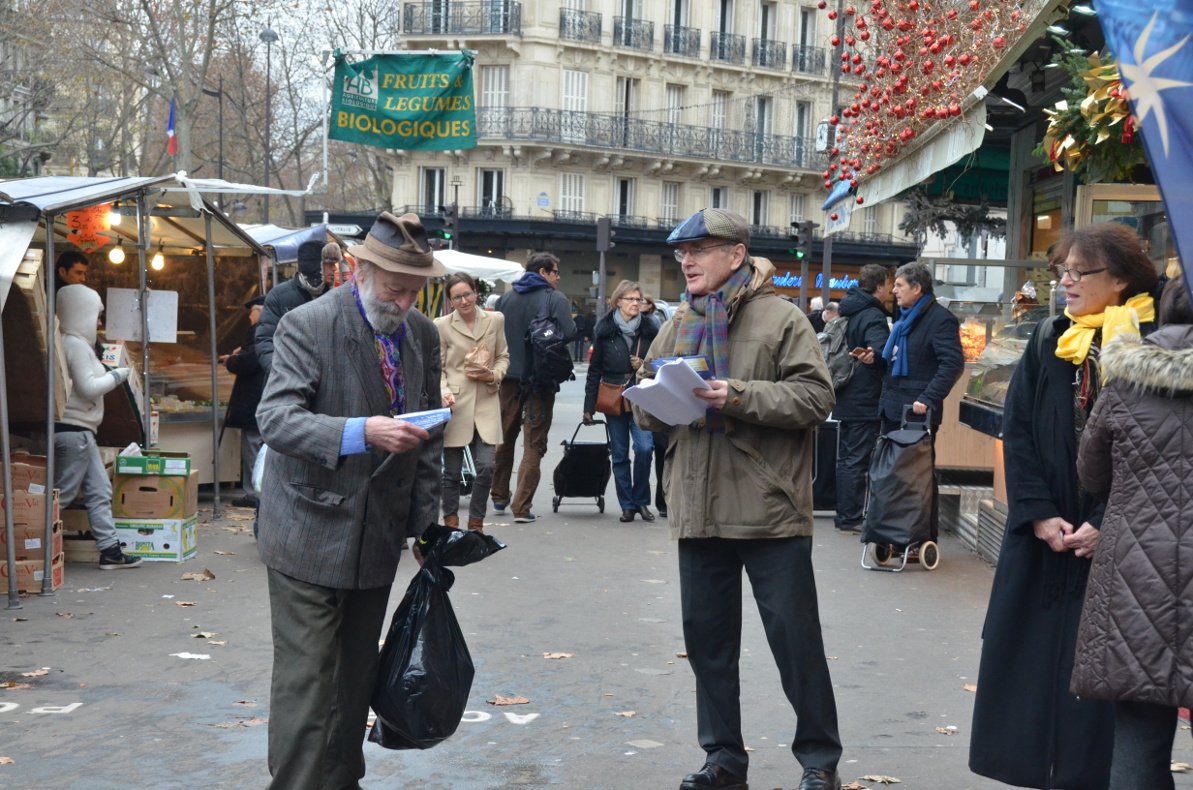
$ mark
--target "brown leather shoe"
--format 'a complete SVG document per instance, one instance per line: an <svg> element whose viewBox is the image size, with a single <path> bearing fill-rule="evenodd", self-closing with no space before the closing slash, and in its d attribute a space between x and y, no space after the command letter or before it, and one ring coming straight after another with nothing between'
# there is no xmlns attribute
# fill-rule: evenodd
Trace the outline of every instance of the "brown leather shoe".
<svg viewBox="0 0 1193 790"><path fill-rule="evenodd" d="M443 525L450 528L455 529L459 529L459 517L457 513L452 515L445 515L443 518Z"/></svg>
<svg viewBox="0 0 1193 790"><path fill-rule="evenodd" d="M477 532L483 534L483 528L484 522L483 518L479 518L469 517L467 523L467 528L471 531Z"/></svg>

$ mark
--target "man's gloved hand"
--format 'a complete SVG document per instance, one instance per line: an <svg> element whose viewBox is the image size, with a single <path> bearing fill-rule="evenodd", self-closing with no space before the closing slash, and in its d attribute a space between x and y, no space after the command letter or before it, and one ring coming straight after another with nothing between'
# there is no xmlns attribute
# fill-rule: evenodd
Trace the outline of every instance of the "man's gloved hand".
<svg viewBox="0 0 1193 790"><path fill-rule="evenodd" d="M593 414L589 413L584 413L582 417L582 421L584 425L590 425L594 424L594 419Z"/></svg>
<svg viewBox="0 0 1193 790"><path fill-rule="evenodd" d="M129 367L117 367L109 371L116 380L117 385L122 384L128 380L130 376L131 370Z"/></svg>

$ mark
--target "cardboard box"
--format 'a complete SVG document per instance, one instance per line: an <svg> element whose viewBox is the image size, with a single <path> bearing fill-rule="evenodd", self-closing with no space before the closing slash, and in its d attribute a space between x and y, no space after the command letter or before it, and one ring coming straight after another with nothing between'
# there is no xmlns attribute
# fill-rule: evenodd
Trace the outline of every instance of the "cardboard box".
<svg viewBox="0 0 1193 790"><path fill-rule="evenodd" d="M115 518L153 519L185 519L196 514L198 507L198 469L185 476L167 475L136 475L116 474L113 483L112 513Z"/></svg>
<svg viewBox="0 0 1193 790"><path fill-rule="evenodd" d="M44 559L45 534L43 528L26 525L14 525L14 547L16 560L27 560ZM51 546L51 556L57 556L63 552L63 527L60 522L54 524L52 529ZM6 551L6 529L0 526L0 551Z"/></svg>
<svg viewBox="0 0 1193 790"><path fill-rule="evenodd" d="M68 533L78 532L85 533L90 533L91 528L88 513L85 509L75 508L61 508L60 515L64 531Z"/></svg>
<svg viewBox="0 0 1193 790"><path fill-rule="evenodd" d="M41 593L44 574L44 559L36 560L19 561L15 563L17 586L19 591L30 594ZM64 556L60 554L53 559L51 566L52 589L56 590L62 585L64 577ZM8 572L7 563L0 563L0 579L4 579L3 584L7 588Z"/></svg>
<svg viewBox="0 0 1193 790"><path fill-rule="evenodd" d="M63 545L63 551L66 563L75 563L98 564L100 556L93 537L89 534L69 533L64 534Z"/></svg>
<svg viewBox="0 0 1193 790"><path fill-rule="evenodd" d="M122 549L127 554L140 557L147 561L182 562L195 556L197 550L195 529L197 524L197 515L184 519L117 519L115 524Z"/></svg>
<svg viewBox="0 0 1193 790"><path fill-rule="evenodd" d="M43 493L32 493L25 491L14 491L12 507L14 524L27 525L44 529L46 523L45 518L45 500L47 495ZM53 498L51 522L58 522L60 518L58 495L58 490L54 489L50 496ZM0 495L0 511L8 506Z"/></svg>
<svg viewBox="0 0 1193 790"><path fill-rule="evenodd" d="M174 475L185 476L191 473L190 456L186 453L164 451L154 449L152 453L138 456L117 456L115 470L116 475Z"/></svg>
<svg viewBox="0 0 1193 790"><path fill-rule="evenodd" d="M13 491L21 491L40 490L30 486L40 486L43 493L46 482L46 457L25 452L15 452L11 454L12 461L11 474ZM0 465L0 473L4 470Z"/></svg>

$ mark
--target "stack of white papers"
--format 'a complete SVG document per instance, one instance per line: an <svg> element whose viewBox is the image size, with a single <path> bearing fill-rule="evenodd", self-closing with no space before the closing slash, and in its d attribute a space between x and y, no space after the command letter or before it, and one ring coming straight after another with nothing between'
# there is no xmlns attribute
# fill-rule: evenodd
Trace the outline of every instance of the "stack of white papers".
<svg viewBox="0 0 1193 790"><path fill-rule="evenodd" d="M692 393L695 389L708 390L712 387L680 358L660 366L654 379L646 379L640 384L626 389L624 393L625 398L668 425L685 425L704 417L708 407L708 403Z"/></svg>

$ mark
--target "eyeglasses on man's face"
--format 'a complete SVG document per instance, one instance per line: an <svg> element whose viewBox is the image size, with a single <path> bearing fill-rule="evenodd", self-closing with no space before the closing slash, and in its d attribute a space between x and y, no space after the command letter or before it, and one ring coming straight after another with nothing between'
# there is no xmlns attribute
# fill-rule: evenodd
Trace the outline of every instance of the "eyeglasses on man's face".
<svg viewBox="0 0 1193 790"><path fill-rule="evenodd" d="M471 292L462 293L451 296L450 299L453 302L463 302L475 298L476 294L470 291Z"/></svg>
<svg viewBox="0 0 1193 790"><path fill-rule="evenodd" d="M1077 283L1081 281L1083 277L1100 273L1106 271L1106 267L1096 269L1082 270L1072 267L1067 267L1059 265L1054 265L1052 269L1058 280L1062 279L1067 275L1073 283Z"/></svg>
<svg viewBox="0 0 1193 790"><path fill-rule="evenodd" d="M722 247L729 247L736 246L736 243L726 242L722 243L684 249L677 249L673 252L675 260L680 263L684 261L686 257L691 256L695 261L704 260L712 250Z"/></svg>

